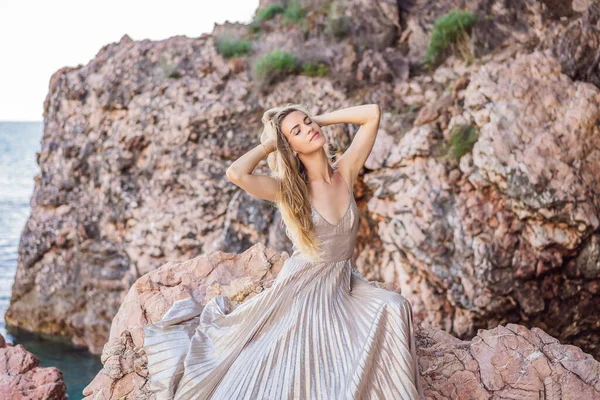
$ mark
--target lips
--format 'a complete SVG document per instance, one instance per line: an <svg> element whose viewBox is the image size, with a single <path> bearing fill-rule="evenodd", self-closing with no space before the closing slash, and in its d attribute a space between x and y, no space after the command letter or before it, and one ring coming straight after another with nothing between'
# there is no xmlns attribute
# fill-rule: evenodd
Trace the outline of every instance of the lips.
<svg viewBox="0 0 600 400"><path fill-rule="evenodd" d="M310 141L312 141L315 136L319 134L319 132L316 132L312 134Z"/></svg>

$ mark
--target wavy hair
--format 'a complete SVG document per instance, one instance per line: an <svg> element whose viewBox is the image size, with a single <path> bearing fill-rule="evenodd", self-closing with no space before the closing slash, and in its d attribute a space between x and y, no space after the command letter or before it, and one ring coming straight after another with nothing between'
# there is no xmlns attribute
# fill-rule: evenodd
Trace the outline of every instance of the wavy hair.
<svg viewBox="0 0 600 400"><path fill-rule="evenodd" d="M304 165L294 152L289 143L287 137L283 134L281 125L284 118L293 111L298 111L308 116L312 121L312 116L307 107L302 104L287 103L282 106L269 109L264 112L262 119L264 128L260 135L261 142L274 137L277 144L277 150L268 154L267 163L279 183L279 189L276 195L275 203L280 212L286 228L286 234L298 247L302 254L314 261L322 261L321 241L315 235L312 217L312 210L309 198L310 190L307 177L307 171ZM324 145L321 150L329 161L333 156Z"/></svg>

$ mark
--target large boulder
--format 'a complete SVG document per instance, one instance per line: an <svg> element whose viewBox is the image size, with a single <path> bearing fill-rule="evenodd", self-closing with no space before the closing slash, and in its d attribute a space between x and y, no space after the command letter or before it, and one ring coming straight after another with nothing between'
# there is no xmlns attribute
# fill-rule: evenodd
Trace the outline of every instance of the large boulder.
<svg viewBox="0 0 600 400"><path fill-rule="evenodd" d="M21 400L36 400L40 399L53 400L63 400L67 399L66 390L66 385L61 371L55 367L39 367L39 360L36 356L29 352L21 344L15 345L5 342L5 340L0 334L0 399Z"/></svg>
<svg viewBox="0 0 600 400"><path fill-rule="evenodd" d="M529 329L521 325L508 323L489 330L479 330L476 336L468 341L462 341L441 330L431 328L423 329L418 333L419 363L425 383L427 399L557 399L581 399L600 400L600 363L577 347L563 344L538 328Z"/></svg>

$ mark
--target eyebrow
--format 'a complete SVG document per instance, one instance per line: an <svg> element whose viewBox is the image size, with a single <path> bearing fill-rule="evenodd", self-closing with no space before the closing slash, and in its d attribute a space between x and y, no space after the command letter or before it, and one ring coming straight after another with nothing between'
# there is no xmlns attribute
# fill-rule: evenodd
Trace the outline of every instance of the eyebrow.
<svg viewBox="0 0 600 400"><path fill-rule="evenodd" d="M292 132L295 128L299 126L299 124L296 124L295 126L291 128L290 133L292 133ZM307 117L308 119L308 115L306 115L303 119L303 122Z"/></svg>

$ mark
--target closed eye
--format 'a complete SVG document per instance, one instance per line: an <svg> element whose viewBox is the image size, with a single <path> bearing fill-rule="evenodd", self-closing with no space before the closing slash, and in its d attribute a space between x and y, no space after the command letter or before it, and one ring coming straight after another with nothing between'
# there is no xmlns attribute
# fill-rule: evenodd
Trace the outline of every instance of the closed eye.
<svg viewBox="0 0 600 400"><path fill-rule="evenodd" d="M310 124L311 124L312 122L309 118L307 123L306 120L309 117L305 118L305 124L309 125ZM294 136L295 136L300 133L300 129L297 129L294 134Z"/></svg>

